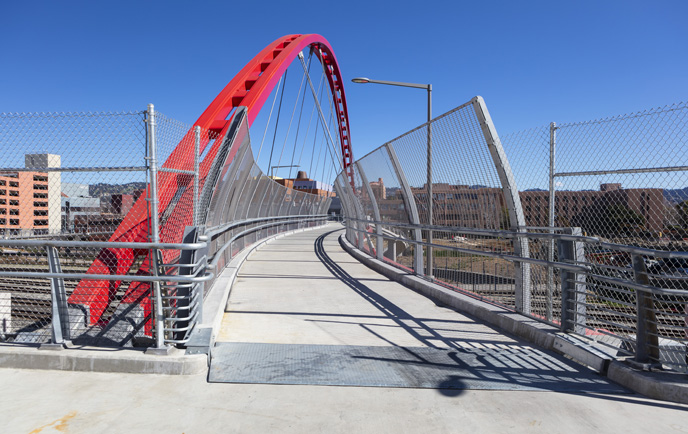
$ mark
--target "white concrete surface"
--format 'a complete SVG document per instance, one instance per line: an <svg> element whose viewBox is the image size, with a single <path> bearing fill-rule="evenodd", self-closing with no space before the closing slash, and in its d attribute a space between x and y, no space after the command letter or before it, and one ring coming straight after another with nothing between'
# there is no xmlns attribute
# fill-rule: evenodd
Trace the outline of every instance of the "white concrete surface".
<svg viewBox="0 0 688 434"><path fill-rule="evenodd" d="M413 389L366 387L297 386L207 383L204 375L174 376L0 369L0 433L126 433L153 432L178 433L321 433L601 433L688 433L688 406L650 400L636 395L575 394L546 392ZM359 275L367 289L341 286L328 270L321 267L315 253L295 262L299 248L313 242L315 231L283 238L251 256L241 273L241 280L231 293L224 339L263 342L386 345L470 344L491 345L522 344L451 310L440 308L417 294L374 274L341 251L336 242L336 233L326 237L325 250L348 273ZM307 277L299 287L284 283L278 276ZM258 268L272 275L258 278Z"/></svg>

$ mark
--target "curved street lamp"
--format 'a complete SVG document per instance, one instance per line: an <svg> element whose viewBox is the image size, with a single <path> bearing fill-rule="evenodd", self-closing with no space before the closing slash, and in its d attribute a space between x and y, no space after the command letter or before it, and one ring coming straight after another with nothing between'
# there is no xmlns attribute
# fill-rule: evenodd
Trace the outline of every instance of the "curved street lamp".
<svg viewBox="0 0 688 434"><path fill-rule="evenodd" d="M352 79L352 82L360 84L366 84L370 83L423 89L427 89L427 120L428 124L427 133L427 182L426 180L428 195L428 224L433 225L433 203L432 180L432 144L431 127L432 111L431 107L432 101L431 96L432 88L432 84L421 84L368 79L367 77L357 77ZM426 251L427 251L426 260L426 277L433 277L433 248L428 244ZM433 230L428 230L427 242L431 244L433 241Z"/></svg>

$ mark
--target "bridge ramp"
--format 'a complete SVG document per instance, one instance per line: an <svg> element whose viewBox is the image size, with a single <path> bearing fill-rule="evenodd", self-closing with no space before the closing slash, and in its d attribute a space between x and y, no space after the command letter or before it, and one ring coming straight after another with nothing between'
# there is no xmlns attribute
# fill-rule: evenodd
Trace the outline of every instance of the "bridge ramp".
<svg viewBox="0 0 688 434"><path fill-rule="evenodd" d="M510 390L551 390L573 392L622 393L626 391L601 377L557 355L546 352L504 334L455 311L438 305L424 296L382 276L359 263L340 247L338 240L342 226L333 224L316 230L298 233L275 241L254 252L244 264L232 289L217 344L213 349L209 379L213 382L398 387L421 388Z"/></svg>

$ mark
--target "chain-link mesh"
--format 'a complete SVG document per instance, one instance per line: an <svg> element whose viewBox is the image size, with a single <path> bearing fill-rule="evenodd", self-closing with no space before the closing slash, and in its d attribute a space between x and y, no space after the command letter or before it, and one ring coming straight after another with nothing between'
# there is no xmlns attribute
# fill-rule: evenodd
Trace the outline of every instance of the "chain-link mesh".
<svg viewBox="0 0 688 434"><path fill-rule="evenodd" d="M85 274L101 252L101 248L89 248L86 243L109 240L137 200L144 195L147 184L145 126L143 112L122 113L20 113L0 114L0 142L3 152L0 158L0 235L6 240L56 240L78 242L71 246L52 249L62 273ZM3 319L2 335L4 339L27 343L45 342L50 339L51 303L50 279L34 277L13 278L2 277L0 315ZM6 246L1 247L0 265L1 271L33 273L58 270L46 246ZM88 306L73 297L67 313L71 335L88 337L89 344L97 339L120 343L127 333L114 327L103 326L93 331ZM110 295L114 301L103 308L102 313L107 317L115 316L123 295L130 283L126 282ZM79 279L63 279L66 295L72 297ZM117 267L112 258L109 267ZM131 273L136 273L138 267L134 266Z"/></svg>
<svg viewBox="0 0 688 434"><path fill-rule="evenodd" d="M502 142L511 162L519 187L526 223L530 226L580 227L583 235L596 237L605 242L664 251L688 252L688 157L688 103L679 103L640 112L584 122L555 124L502 136ZM584 261L592 267L585 288L586 317L578 322L586 327L584 333L615 347L623 347L628 354L634 352L638 298L636 290L601 279L643 280L642 274L634 272L631 253L586 242ZM685 368L685 296L654 295L650 308L654 325L650 333L658 337L656 361ZM558 306L560 291L560 271L534 266L531 276L533 283L532 312L555 322L562 320ZM688 262L682 258L671 259L648 254L643 256L649 278L645 283L658 288L687 290L688 286ZM541 259L557 258L556 248L550 253L554 243L544 242L541 249L531 245L531 256ZM553 215L550 223L550 181L554 192ZM536 291L545 280L551 297ZM550 168L550 150L555 160Z"/></svg>
<svg viewBox="0 0 688 434"><path fill-rule="evenodd" d="M518 285L523 285L524 313L592 338L619 353L642 359L644 351L650 360L678 370L686 370L688 303L688 179L688 104L680 103L658 109L593 121L545 126L502 136L500 141L508 157L524 218L517 226L529 243L521 255L543 262L529 264L527 272L517 269L519 261L513 235L501 236L499 230L516 230L499 177L509 178L508 164L500 175L498 161L489 152L489 129L468 103L438 118L430 124L433 149L432 187L433 193L433 278L518 309ZM414 226L422 229L422 242L427 241L429 217L426 159L429 125L424 125L389 143L398 156L400 170L395 174L392 161L385 161L385 146L358 160L354 180L354 190L344 210L348 218L387 222L389 233L384 233L386 251L397 231L403 230L410 244L414 244ZM363 228L349 225L352 242L365 233L366 241L358 246L373 255L377 228L372 224ZM417 209L415 218L405 199L400 176L405 178ZM421 273L411 255L393 261ZM396 215L383 205L399 191ZM556 264L575 264L587 272L573 272ZM568 235L580 236L577 243L563 237ZM374 215L374 200L380 209L378 220Z"/></svg>
<svg viewBox="0 0 688 434"><path fill-rule="evenodd" d="M414 129L363 157L357 163L370 186L364 186L358 167L354 171L354 193L366 220L376 220L368 191L372 191L381 221L391 223L383 226L384 246L384 258L406 269L414 270L414 231L408 224L430 224L426 158L429 141L432 145L432 189L433 225L453 228L445 231L436 228L433 232L433 244L495 253L515 254L513 239L496 239L471 232L457 233L457 228L498 230L512 228L507 203L494 158L490 153L474 100L435 119L428 125ZM518 271L510 261L434 247L432 276L453 286L489 297L508 306L515 306L515 275ZM369 235L362 247L368 251L374 244ZM428 241L429 230L419 231L421 241ZM368 226L362 230L372 233L374 229Z"/></svg>
<svg viewBox="0 0 688 434"><path fill-rule="evenodd" d="M197 310L198 284L181 284L172 279L182 275L202 276L205 258L196 254L186 257L184 264L197 263L194 267L180 265L184 252L178 248L124 248L110 243L146 243L158 240L162 243L191 243L197 238L189 237L190 229L199 226L209 230L239 221L277 216L324 214L331 199L282 186L262 174L253 160L245 120L237 138L219 137L217 133L182 123L150 110L146 112L116 113L0 114L0 145L4 151L0 158L0 272L6 274L0 278L0 340L28 344L45 343L55 339L54 308L59 312L62 338L84 345L152 345L158 331L163 330L165 342L182 341ZM300 221L280 221L282 225L263 228L253 221L213 236L209 256L221 251L216 276L236 253L252 243L278 231L313 225L318 222L305 218ZM164 322L161 330L155 329L154 298L151 281L158 274L166 277L159 283ZM151 173L156 173L157 197L152 197ZM153 233L153 207L157 207L158 233ZM226 243L242 231L249 232L224 249ZM128 276L124 278L85 277L94 275ZM50 272L54 278L40 277Z"/></svg>

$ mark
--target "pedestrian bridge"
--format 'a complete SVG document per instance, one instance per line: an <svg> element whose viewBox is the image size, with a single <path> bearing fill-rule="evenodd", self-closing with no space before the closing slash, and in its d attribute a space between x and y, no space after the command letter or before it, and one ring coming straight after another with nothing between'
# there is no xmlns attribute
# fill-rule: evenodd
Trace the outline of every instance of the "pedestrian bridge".
<svg viewBox="0 0 688 434"><path fill-rule="evenodd" d="M5 238L0 240L0 340L7 346L119 348L166 357L169 353L209 354L211 382L407 387L458 390L473 388L627 393L560 354L566 355L602 373L658 370L686 373L686 250L680 203L669 205L677 187L688 185L688 165L601 168L576 166L559 172L554 162L557 145L576 161L589 161L573 151L614 138L628 148L666 142L684 150L688 105L597 122L554 125L527 133L532 150L517 148L524 136L500 136L483 99L476 97L360 157L354 159L343 79L330 44L319 35L288 35L262 50L220 93L194 125L185 125L158 113L152 105L142 112L91 114L3 114L0 120L5 157L0 169L0 197L7 191L7 219L0 214ZM660 189L652 179L645 187L623 189L617 180L659 173L673 181ZM555 180L605 176L603 190L591 192L589 179L572 190L558 191ZM282 103L292 61L301 77L294 105ZM548 162L540 168L528 159L542 148L550 150ZM332 201L341 202L340 222L330 222ZM26 143L46 146L47 153L27 154Z"/></svg>

